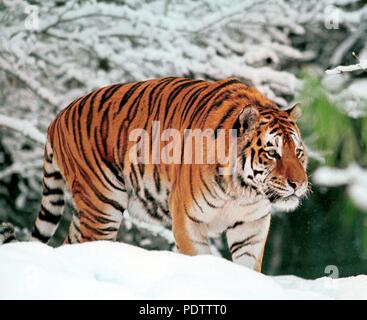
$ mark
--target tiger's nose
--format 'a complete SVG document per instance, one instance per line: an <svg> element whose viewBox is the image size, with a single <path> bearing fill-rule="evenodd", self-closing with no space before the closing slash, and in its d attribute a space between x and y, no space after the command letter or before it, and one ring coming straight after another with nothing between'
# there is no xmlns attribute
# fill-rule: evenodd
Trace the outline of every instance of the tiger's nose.
<svg viewBox="0 0 367 320"><path fill-rule="evenodd" d="M287 179L288 183L293 189L295 194L298 196L302 195L306 190L307 184L307 182L305 181L294 181L290 179Z"/></svg>

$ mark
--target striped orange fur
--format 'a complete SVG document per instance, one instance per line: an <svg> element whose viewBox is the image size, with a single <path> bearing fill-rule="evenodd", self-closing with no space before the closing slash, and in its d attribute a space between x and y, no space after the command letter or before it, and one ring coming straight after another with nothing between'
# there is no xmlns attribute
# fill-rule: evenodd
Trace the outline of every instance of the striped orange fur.
<svg viewBox="0 0 367 320"><path fill-rule="evenodd" d="M210 252L208 241L208 232L226 232L229 246L234 261L260 271L262 257L270 223L270 211L272 205L288 210L293 210L307 190L307 177L306 173L307 157L296 121L299 111L298 107L285 111L263 96L252 86L248 86L233 78L212 82L173 77L132 83L111 85L94 91L76 100L63 110L49 126L44 165L43 194L40 211L32 234L33 238L47 242L53 234L62 215L64 204L64 191L70 192L74 207L73 217L66 243L73 243L97 240L115 240L125 209L132 215L147 221L163 223L172 227L178 250L185 254L193 255ZM135 129L144 129L150 138L149 157L153 157L153 121L160 122L160 130L173 129L180 133L181 141L171 151L183 151L185 147L185 129L236 130L235 140L237 145L234 163L223 165L216 162L199 164L173 163L132 163L128 153L138 143L129 139ZM208 140L218 140L215 134L208 137L203 153L207 155L210 150ZM167 147L168 141L158 141L161 148ZM220 175L220 169L230 174Z"/></svg>

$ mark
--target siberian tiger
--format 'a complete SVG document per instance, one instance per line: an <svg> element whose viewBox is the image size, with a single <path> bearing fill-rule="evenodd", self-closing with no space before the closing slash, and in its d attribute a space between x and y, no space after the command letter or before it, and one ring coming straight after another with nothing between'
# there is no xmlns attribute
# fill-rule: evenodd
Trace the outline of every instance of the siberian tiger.
<svg viewBox="0 0 367 320"><path fill-rule="evenodd" d="M272 205L287 211L295 209L308 190L308 181L306 172L307 156L296 121L301 114L298 106L283 110L259 93L255 87L246 85L234 78L212 82L171 77L132 83L111 85L94 91L74 101L58 115L48 128L48 136L44 156L43 192L40 212L35 222L32 239L47 242L53 235L63 213L65 191L70 193L74 207L74 211L66 243L76 243L95 240L115 240L125 209L133 216L171 226L179 253L190 255L211 253L208 243L208 232L225 232L233 261L259 271L270 224ZM203 154L208 155L211 142L219 140L218 129L232 132L224 135L224 149L228 153L231 143L228 138L233 137L236 146L234 160L225 164L215 161L200 163L186 163L182 160L187 150L194 153L192 145L187 149L185 137L187 129L212 130L206 137ZM177 155L174 162L153 161L154 143L163 148L171 143L168 153ZM156 139L153 127L158 121L161 131L171 128L180 134L175 143L168 139ZM142 139L135 135L139 128L148 134L148 147L144 150L136 147ZM138 148L135 153L139 157L145 156L145 161L132 161L132 148Z"/></svg>

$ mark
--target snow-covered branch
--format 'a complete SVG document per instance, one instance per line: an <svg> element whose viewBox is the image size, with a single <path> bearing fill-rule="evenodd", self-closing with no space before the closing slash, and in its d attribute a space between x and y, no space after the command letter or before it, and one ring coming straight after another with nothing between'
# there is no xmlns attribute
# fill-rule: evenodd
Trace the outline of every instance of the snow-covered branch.
<svg viewBox="0 0 367 320"><path fill-rule="evenodd" d="M0 115L0 127L5 127L10 128L21 133L25 136L43 145L46 143L46 137L44 133L43 133L28 121L24 120L18 119L1 114Z"/></svg>
<svg viewBox="0 0 367 320"><path fill-rule="evenodd" d="M335 168L327 167L322 167L317 170L314 174L313 179L316 184L330 187L347 186L347 190L351 198L357 206L363 210L367 210L367 170L362 168L355 164L353 164L348 167L344 169Z"/></svg>
<svg viewBox="0 0 367 320"><path fill-rule="evenodd" d="M358 70L367 70L367 60L363 60L365 61L361 61L357 64L350 65L346 66L337 66L336 68L325 70L326 74L331 75L335 74L339 74L347 72L350 72Z"/></svg>

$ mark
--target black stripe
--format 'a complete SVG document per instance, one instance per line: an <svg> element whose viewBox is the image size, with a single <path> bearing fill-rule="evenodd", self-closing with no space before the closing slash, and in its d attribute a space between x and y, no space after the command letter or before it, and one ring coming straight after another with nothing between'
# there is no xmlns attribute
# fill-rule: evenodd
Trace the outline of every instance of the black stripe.
<svg viewBox="0 0 367 320"><path fill-rule="evenodd" d="M51 205L56 206L64 206L65 204L65 203L64 199L58 199L60 200L50 201L50 203Z"/></svg>
<svg viewBox="0 0 367 320"><path fill-rule="evenodd" d="M213 102L213 106L217 108L219 108L222 104L224 101L228 99L230 95L229 92L225 92L227 91L224 92L217 96L215 101Z"/></svg>
<svg viewBox="0 0 367 320"><path fill-rule="evenodd" d="M224 123L237 111L238 111L238 107L235 105L234 105L228 110L227 111L225 115L224 115L219 123L215 129L214 133L214 137L217 138L217 130L221 129ZM239 128L232 127L235 129L239 130Z"/></svg>
<svg viewBox="0 0 367 320"><path fill-rule="evenodd" d="M218 92L222 89L232 84L238 83L242 83L240 81L236 79L233 79L228 81L224 83L223 83L209 92L204 96L202 98L200 105L204 104L206 101L207 100L211 100L209 99L213 96L212 95Z"/></svg>
<svg viewBox="0 0 367 320"><path fill-rule="evenodd" d="M202 184L203 184L205 188L211 196L211 197L215 199L217 198L216 195L214 195L212 191L208 185L207 184L205 180L205 179L202 174L202 170L200 170L199 175L200 180ZM213 190L214 192L216 191L214 190Z"/></svg>
<svg viewBox="0 0 367 320"><path fill-rule="evenodd" d="M262 170L254 170L256 169L253 170L254 176L255 176L259 174L263 174L265 172Z"/></svg>
<svg viewBox="0 0 367 320"><path fill-rule="evenodd" d="M260 147L262 144L261 137L259 137L256 144L258 144L256 145Z"/></svg>
<svg viewBox="0 0 367 320"><path fill-rule="evenodd" d="M50 156L47 152L47 148L45 147L44 157L45 161L51 164L52 164L52 158L53 156L51 152Z"/></svg>
<svg viewBox="0 0 367 320"><path fill-rule="evenodd" d="M242 221L236 221L235 223L227 228L227 230L235 229L235 228L244 224L246 222Z"/></svg>
<svg viewBox="0 0 367 320"><path fill-rule="evenodd" d="M153 217L162 219L164 217L163 216L159 214L158 208L161 209L161 210L166 217L166 218L170 219L171 218L169 214L168 210L165 209L162 204L161 204L157 201L155 199L151 194L148 189L145 188L144 190L144 194L145 198L152 206L152 208L147 208L149 214L155 216Z"/></svg>
<svg viewBox="0 0 367 320"><path fill-rule="evenodd" d="M246 187L247 185L245 181L241 175L237 175L237 179L241 187Z"/></svg>
<svg viewBox="0 0 367 320"><path fill-rule="evenodd" d="M58 171L54 171L56 172L48 173L45 169L44 172L44 178L54 178L55 180L59 180L63 179L63 178L60 172Z"/></svg>
<svg viewBox="0 0 367 320"><path fill-rule="evenodd" d="M248 245L252 245L260 242L262 240L258 240L252 241L257 235L258 234L254 234L250 236L241 241L235 242L231 245L230 250L232 254L232 255L239 250L244 247Z"/></svg>
<svg viewBox="0 0 367 320"><path fill-rule="evenodd" d="M109 98L112 97L113 94L124 85L127 85L125 84L113 84L115 85L111 85L107 90L106 89L102 96L98 107L98 111L99 113L102 107Z"/></svg>
<svg viewBox="0 0 367 320"><path fill-rule="evenodd" d="M137 82L129 88L127 92L126 91L122 98L119 104L119 107L117 112L114 116L121 111L122 107L128 102L130 98L133 94L144 82Z"/></svg>
<svg viewBox="0 0 367 320"><path fill-rule="evenodd" d="M97 223L101 221L98 221L97 216L95 213L91 212L87 209L88 210L84 209L83 211L79 211L78 213L81 218L83 218L83 220L86 220L93 224L99 224ZM111 221L108 223L116 223L116 221ZM79 229L74 222L74 224L78 231ZM85 223L80 223L83 225L85 225ZM93 227L88 226L90 227L89 229ZM99 229L97 230L101 230L103 229ZM104 224L106 224L105 221ZM92 232L94 230L93 228ZM106 234L101 234L104 235ZM87 213L89 214L86 214Z"/></svg>
<svg viewBox="0 0 367 320"><path fill-rule="evenodd" d="M200 87L194 92L192 92L192 95L185 106L181 116L181 121L180 123L182 127L182 125L186 119L187 116L192 107L193 106L200 95L201 93L207 89L206 87L202 88Z"/></svg>
<svg viewBox="0 0 367 320"><path fill-rule="evenodd" d="M245 152L243 149L241 156L242 163L242 167L243 171L245 170L246 158Z"/></svg>
<svg viewBox="0 0 367 320"><path fill-rule="evenodd" d="M110 199L107 197L97 189L90 178L86 173L84 169L80 168L79 169L81 174L83 178L88 184L91 188L94 193L97 197L98 199L107 204L108 204L114 208L122 213L124 212L125 208L122 207L117 201Z"/></svg>
<svg viewBox="0 0 367 320"><path fill-rule="evenodd" d="M78 113L78 122L80 121L82 112L87 101L89 97L93 94L94 94L94 90L93 92L91 92L85 96L83 97L81 101L77 107Z"/></svg>
<svg viewBox="0 0 367 320"><path fill-rule="evenodd" d="M149 94L148 101L148 113L150 116L151 112L151 108L155 106L155 101L157 96L159 96L164 89L169 83L175 79L174 77L169 77L171 78L165 78L158 82L158 84L153 88ZM159 93L158 91L156 96L154 96L155 91L159 88L160 88ZM154 97L154 102L153 100Z"/></svg>
<svg viewBox="0 0 367 320"><path fill-rule="evenodd" d="M80 128L79 123L78 125L79 136L78 139L78 143L77 143L80 149L82 157L90 171L99 182L107 189L109 189L108 187L101 178L98 173L97 173L93 170L94 166L91 163L89 159L86 155L89 153L85 152L84 144L82 140ZM96 130L94 130L94 138L97 145L98 145L97 141L98 142L96 134ZM94 159L96 163L97 166L99 166L99 162ZM92 150L94 150L93 147Z"/></svg>
<svg viewBox="0 0 367 320"><path fill-rule="evenodd" d="M222 175L216 174L214 179L215 179L216 184L217 184L222 191L222 192L226 193L226 190L224 184L224 180Z"/></svg>
<svg viewBox="0 0 367 320"><path fill-rule="evenodd" d="M71 112L71 119L72 133L73 137L76 137L76 127L75 122L76 124L75 118L76 112L76 108L73 108Z"/></svg>
<svg viewBox="0 0 367 320"><path fill-rule="evenodd" d="M80 225L86 228L92 232L93 232L94 235L104 236L108 235L108 231L107 233L102 230L95 228L91 226L87 223L85 221L81 221ZM84 239L84 236L83 237Z"/></svg>
<svg viewBox="0 0 367 320"><path fill-rule="evenodd" d="M114 187L119 190L123 192L126 192L125 183L124 179L121 175L119 171L114 165L114 164L108 161L103 158L101 158L103 162L106 166L116 178L121 184L121 187L119 187L115 185Z"/></svg>
<svg viewBox="0 0 367 320"><path fill-rule="evenodd" d="M121 191L124 191L124 189L122 189L118 186L113 183L107 176L104 169L101 167L101 163L97 157L96 151L95 148L91 147L93 159L99 172L96 172L96 170L93 170L95 174L99 176L100 173L109 186L115 189L117 189ZM97 145L97 153L99 152L98 147L98 142ZM104 183L102 184L106 187L107 187ZM98 179L101 181L102 181L100 178ZM99 154L100 158L102 157Z"/></svg>
<svg viewBox="0 0 367 320"><path fill-rule="evenodd" d="M90 208L86 208L82 209L87 213L87 212L94 218L96 222L106 223L117 222L115 221L107 218L111 216L109 214L103 211L96 207L92 201L88 198L85 198L83 199L85 203ZM85 213L84 212L79 211L80 216L81 215ZM89 209L93 210L95 212L90 213ZM96 215L96 213L99 213L101 216Z"/></svg>
<svg viewBox="0 0 367 320"><path fill-rule="evenodd" d="M158 214L158 206L154 201L154 199L151 195L147 189L144 190L144 195L147 199L148 198L154 202L149 202L153 206L149 206L149 203L143 198L137 193L136 196L139 200L143 206L146 212L147 213L153 218L161 222L163 217Z"/></svg>
<svg viewBox="0 0 367 320"><path fill-rule="evenodd" d="M208 103L213 96L215 94L221 90L222 89L232 84L237 83L241 83L240 81L236 79L232 79L220 85L209 92L204 96L201 99L195 109L194 113L191 115L190 120L191 122L195 118L196 114L200 112L201 108L207 103Z"/></svg>
<svg viewBox="0 0 367 320"><path fill-rule="evenodd" d="M176 85L178 84L178 86L173 89L172 87L171 90L172 90L169 94L165 107L164 119L167 119L167 116L172 103L173 103L174 99L178 96L183 89L193 84L194 81L192 81L188 79L182 79L178 81L173 84ZM188 81L190 82L187 83L187 80ZM186 82L186 83L182 83L182 82Z"/></svg>
<svg viewBox="0 0 367 320"><path fill-rule="evenodd" d="M32 232L32 237L36 238L42 242L45 243L50 239L50 237L42 235L40 231L39 230L35 224Z"/></svg>
<svg viewBox="0 0 367 320"><path fill-rule="evenodd" d="M127 117L126 117L129 123L133 122L132 121L135 117L139 109L140 104L143 97L146 91L149 87L149 85L146 85L139 93L131 103L128 112Z"/></svg>
<svg viewBox="0 0 367 320"><path fill-rule="evenodd" d="M193 222L197 224L200 224L204 222L202 221L201 221L193 217L187 213L187 212L186 210L186 214L189 219Z"/></svg>
<svg viewBox="0 0 367 320"><path fill-rule="evenodd" d="M257 260L256 256L248 252L244 252L242 253L236 257L234 258L237 259L245 255L250 257L256 260Z"/></svg>
<svg viewBox="0 0 367 320"><path fill-rule="evenodd" d="M39 214L38 217L40 220L52 223L53 224L57 225L61 218L61 215L55 215L50 211L42 205L41 204L41 209Z"/></svg>
<svg viewBox="0 0 367 320"><path fill-rule="evenodd" d="M14 234L12 234L6 238L2 243L3 244L9 243L13 241L16 241L16 238Z"/></svg>
<svg viewBox="0 0 367 320"><path fill-rule="evenodd" d="M93 121L94 107L94 102L96 97L100 91L101 90L96 90L94 94L91 98L91 100L89 104L89 109L86 117L87 121L86 119L87 136L89 140L90 139L91 133L91 126Z"/></svg>
<svg viewBox="0 0 367 320"><path fill-rule="evenodd" d="M109 131L109 122L110 124L109 117L108 119L110 109L109 108L111 104L110 102L109 106L104 110L102 117L102 120L99 127L99 131L101 139L101 143L97 146L101 145L103 149L103 153L99 151L99 152L105 156L107 155L107 138Z"/></svg>
<svg viewBox="0 0 367 320"><path fill-rule="evenodd" d="M153 173L153 177L156 189L159 194L161 190L161 185L160 178L157 166L155 164L153 171L154 169Z"/></svg>
<svg viewBox="0 0 367 320"><path fill-rule="evenodd" d="M186 88L195 84L202 82L201 80L192 80L191 82L189 79L185 79L186 81L190 81L182 84L181 84L173 90L170 94L166 104L165 114L164 118L165 124L167 124L171 123L173 115L175 114L175 112L171 113L171 115L168 119L168 113L176 97ZM181 99L183 100L186 95ZM190 90L187 94L191 92Z"/></svg>
<svg viewBox="0 0 367 320"><path fill-rule="evenodd" d="M115 223L117 222L115 220L107 219L109 218L99 216L94 214L93 217L96 221L97 222L102 224Z"/></svg>
<svg viewBox="0 0 367 320"><path fill-rule="evenodd" d="M71 111L75 111L74 110L73 106L77 103L79 102L80 98L79 98L75 100L64 110L66 110L64 116L65 121L67 130L70 130L69 118L70 114Z"/></svg>
<svg viewBox="0 0 367 320"><path fill-rule="evenodd" d="M252 147L251 150L251 168L253 168L254 157L255 155L255 151Z"/></svg>
<svg viewBox="0 0 367 320"><path fill-rule="evenodd" d="M118 156L118 164L120 167L121 172L123 172L124 166L125 165L124 160L125 156L128 146L128 129L126 123L126 122L124 119L119 126L118 131L119 133L117 139L117 147L120 151L120 146L121 148L121 152L119 151ZM121 147L121 139L124 141ZM120 157L121 155L121 159Z"/></svg>
<svg viewBox="0 0 367 320"><path fill-rule="evenodd" d="M62 189L60 188L50 188L46 186L48 185L43 184L43 196L54 195L63 195L64 193Z"/></svg>
<svg viewBox="0 0 367 320"><path fill-rule="evenodd" d="M135 168L133 164L131 166L130 179L133 187L136 193L138 193L140 190L139 182Z"/></svg>
<svg viewBox="0 0 367 320"><path fill-rule="evenodd" d="M202 192L201 192L204 199L208 206L212 208L218 208L218 206L217 206L212 203L208 201L204 193Z"/></svg>

